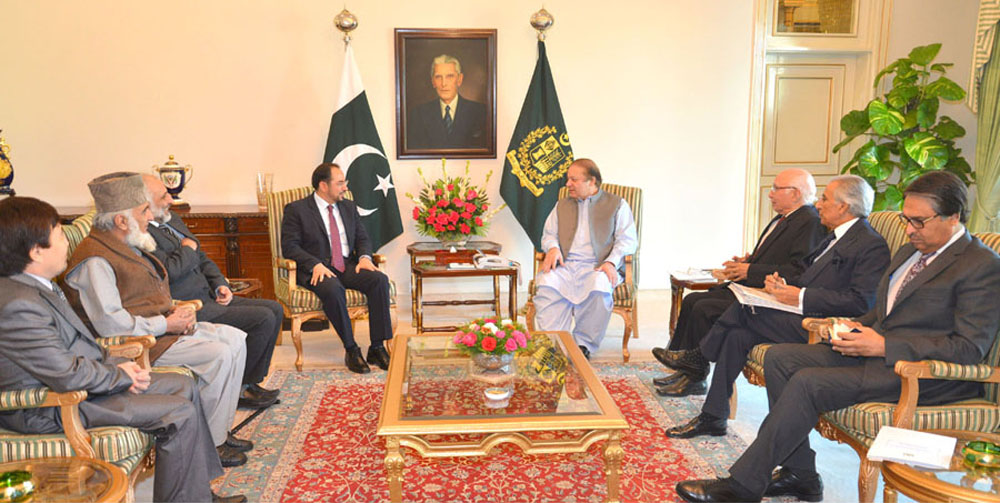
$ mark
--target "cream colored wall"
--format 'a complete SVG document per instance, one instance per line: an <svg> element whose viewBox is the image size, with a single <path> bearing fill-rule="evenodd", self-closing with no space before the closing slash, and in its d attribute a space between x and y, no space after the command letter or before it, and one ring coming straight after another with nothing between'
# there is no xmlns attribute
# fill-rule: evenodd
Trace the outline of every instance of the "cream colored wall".
<svg viewBox="0 0 1000 503"><path fill-rule="evenodd" d="M13 149L18 194L39 196L57 205L88 204L85 181L111 170L143 170L173 154L197 170L185 197L199 204L254 203L253 178L257 171L274 171L277 189L306 184L310 170L320 161L338 89L343 46L331 20L343 4L317 1L234 0L154 2L91 1L76 2L0 0L0 66L0 126ZM575 154L596 159L608 180L645 188L642 288L667 288L670 268L715 264L740 250L753 6L749 0L707 2L551 0L544 4L557 18L546 45ZM521 0L455 3L448 9L431 10L425 2L374 0L347 4L361 21L353 43L376 122L389 156L404 218L412 207L401 194L418 189L415 167L436 168L436 161L395 161L393 27L498 28L498 150L505 151L535 62L535 37L526 20L540 3ZM949 21L954 2L896 0L890 57L922 42L945 41L942 57L967 66L954 72L957 81L967 73L975 9L961 3L962 21ZM502 243L506 255L530 265L530 242L507 210L500 212L488 237ZM404 234L380 250L391 258L390 274L407 289L406 244L419 238L404 219ZM471 162L476 178L502 170L502 158ZM902 5L932 3L943 12L929 16L907 12ZM460 290L485 291L487 285L469 281ZM499 176L494 176L488 191L498 201Z"/></svg>

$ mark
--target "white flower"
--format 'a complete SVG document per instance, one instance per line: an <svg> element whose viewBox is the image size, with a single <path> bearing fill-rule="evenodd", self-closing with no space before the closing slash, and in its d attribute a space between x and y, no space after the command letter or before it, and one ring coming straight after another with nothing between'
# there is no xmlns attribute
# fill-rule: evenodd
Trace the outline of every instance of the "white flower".
<svg viewBox="0 0 1000 503"><path fill-rule="evenodd" d="M500 321L500 325L502 326L511 325L513 324L512 320L508 319L503 319Z"/></svg>
<svg viewBox="0 0 1000 503"><path fill-rule="evenodd" d="M487 323L483 325L483 328L487 328L492 332L490 333L495 333L498 331L498 327L493 323Z"/></svg>

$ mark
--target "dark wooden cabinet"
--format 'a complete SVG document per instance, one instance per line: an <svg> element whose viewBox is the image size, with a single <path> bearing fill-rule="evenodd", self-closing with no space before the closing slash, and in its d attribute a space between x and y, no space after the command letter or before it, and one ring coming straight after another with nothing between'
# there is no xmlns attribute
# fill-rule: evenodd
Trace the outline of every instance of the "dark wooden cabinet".
<svg viewBox="0 0 1000 503"><path fill-rule="evenodd" d="M260 280L262 284L261 298L274 299L274 293L267 214L259 210L256 205L194 205L188 210L175 210L192 232L197 236L206 255L214 261L228 278L255 278Z"/></svg>

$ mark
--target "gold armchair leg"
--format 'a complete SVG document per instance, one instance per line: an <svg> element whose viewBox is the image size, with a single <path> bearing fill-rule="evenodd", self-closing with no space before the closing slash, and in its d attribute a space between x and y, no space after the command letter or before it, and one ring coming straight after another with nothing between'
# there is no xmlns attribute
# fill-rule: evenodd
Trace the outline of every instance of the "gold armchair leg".
<svg viewBox="0 0 1000 503"><path fill-rule="evenodd" d="M297 356L296 355L295 366L297 371L301 372L302 370L304 362L301 335L301 331L302 319L298 317L293 317L291 325L291 332L293 343L295 347Z"/></svg>

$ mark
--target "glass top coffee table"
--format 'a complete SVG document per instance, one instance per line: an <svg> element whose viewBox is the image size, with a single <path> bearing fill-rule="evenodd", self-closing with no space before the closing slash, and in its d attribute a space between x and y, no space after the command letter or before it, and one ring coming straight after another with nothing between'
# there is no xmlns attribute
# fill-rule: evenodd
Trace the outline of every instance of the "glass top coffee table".
<svg viewBox="0 0 1000 503"><path fill-rule="evenodd" d="M619 482L624 454L620 443L628 424L568 332L536 332L531 335L529 346L499 370L482 370L452 342L452 335L404 335L396 337L376 434L384 437L387 451L385 461L391 501L402 502L403 459L399 448L408 446L423 457L486 456L494 446L504 443L514 444L527 454L580 453L595 443L605 441L602 454L607 476L607 502L619 502ZM532 432L560 432L556 435L539 436Z"/></svg>
<svg viewBox="0 0 1000 503"><path fill-rule="evenodd" d="M984 440L1000 445L1000 435L950 430L931 432L958 438L950 467L946 470L921 469L905 464L886 461L880 465L884 481L884 502L893 503L897 502L897 493L901 493L917 501L928 502L947 501L951 502L1000 503L1000 469L978 469L968 465L963 461L962 449L969 440Z"/></svg>

